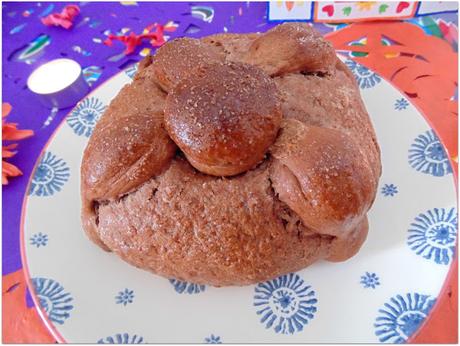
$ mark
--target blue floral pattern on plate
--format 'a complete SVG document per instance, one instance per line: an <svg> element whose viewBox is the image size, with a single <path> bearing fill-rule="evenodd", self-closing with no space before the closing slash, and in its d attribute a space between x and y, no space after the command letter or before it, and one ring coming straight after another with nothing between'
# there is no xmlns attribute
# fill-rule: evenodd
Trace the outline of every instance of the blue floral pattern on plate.
<svg viewBox="0 0 460 346"><path fill-rule="evenodd" d="M281 276L276 279L257 284L255 288L254 305L257 309L257 315L261 316L260 322L264 324L266 329L273 327L276 333L291 334L301 331L308 322L314 318L314 315L317 310L316 306L317 302L314 291L304 281L298 274L290 273L291 274Z"/></svg>
<svg viewBox="0 0 460 346"><path fill-rule="evenodd" d="M70 170L65 161L59 158L50 152L45 152L34 173L29 191L29 195L34 196L51 196L60 191L65 183L69 180L70 174Z"/></svg>
<svg viewBox="0 0 460 346"><path fill-rule="evenodd" d="M381 342L396 343L403 343L417 331L429 313L436 300L427 295L423 295L416 293L409 293L404 296L398 294L390 299L389 302L385 303L383 308L378 310L379 314L374 323L375 330L375 334Z"/></svg>
<svg viewBox="0 0 460 346"><path fill-rule="evenodd" d="M38 248L41 246L46 246L48 242L48 235L47 235L40 232L35 234L30 238L30 244L37 247Z"/></svg>
<svg viewBox="0 0 460 346"><path fill-rule="evenodd" d="M67 119L67 123L78 136L90 137L95 126L97 122L100 118L107 107L96 97L90 97L86 98L78 104L72 112Z"/></svg>
<svg viewBox="0 0 460 346"><path fill-rule="evenodd" d="M352 60L346 60L345 63L350 70L351 70L355 77L358 84L361 89L371 88L381 82L381 78L375 73L370 70L366 67Z"/></svg>
<svg viewBox="0 0 460 346"><path fill-rule="evenodd" d="M205 343L210 344L221 344L222 342L220 336L216 336L212 334L210 336L205 338Z"/></svg>
<svg viewBox="0 0 460 346"><path fill-rule="evenodd" d="M391 196L391 197L398 193L398 191L397 186L396 186L393 184L386 184L382 187L381 192L382 194L387 197L387 196Z"/></svg>
<svg viewBox="0 0 460 346"><path fill-rule="evenodd" d="M121 290L115 298L117 304L122 304L125 306L128 304L133 302L134 296L134 291L126 288L122 292Z"/></svg>
<svg viewBox="0 0 460 346"><path fill-rule="evenodd" d="M394 104L394 109L399 111L404 110L409 106L409 102L404 98L399 98L401 99L397 99Z"/></svg>
<svg viewBox="0 0 460 346"><path fill-rule="evenodd" d="M447 155L439 139L433 130L429 130L417 137L414 141L409 150L409 162L412 167L418 171L426 174L430 174L434 176L440 177L453 172L449 162Z"/></svg>
<svg viewBox="0 0 460 346"><path fill-rule="evenodd" d="M446 265L450 263L454 255L457 235L457 213L455 208L448 209L440 208L435 208L422 214L419 214L411 224L408 233L407 245L417 254L438 264Z"/></svg>
<svg viewBox="0 0 460 346"><path fill-rule="evenodd" d="M380 285L379 277L375 274L377 273L372 273L366 272L365 274L361 276L361 280L360 282L363 286L365 288L370 288L374 289L378 286Z"/></svg>
<svg viewBox="0 0 460 346"><path fill-rule="evenodd" d="M73 299L70 293L66 292L62 286L57 282L51 279L43 278L37 277L39 278L32 278L32 283L36 296L38 297L40 306L46 313L50 319L52 321L59 324L63 324L65 320L69 318L71 310L75 307L72 304Z"/></svg>
<svg viewBox="0 0 460 346"><path fill-rule="evenodd" d="M200 293L205 291L206 287L205 285L196 284L174 279L169 279L169 281L173 286L176 292L180 294L186 293L187 294L195 294Z"/></svg>
<svg viewBox="0 0 460 346"><path fill-rule="evenodd" d="M104 338L99 339L97 342L99 344L138 344L145 343L143 337L135 334L131 336L127 333L124 333L120 334L116 334L112 336L108 336Z"/></svg>

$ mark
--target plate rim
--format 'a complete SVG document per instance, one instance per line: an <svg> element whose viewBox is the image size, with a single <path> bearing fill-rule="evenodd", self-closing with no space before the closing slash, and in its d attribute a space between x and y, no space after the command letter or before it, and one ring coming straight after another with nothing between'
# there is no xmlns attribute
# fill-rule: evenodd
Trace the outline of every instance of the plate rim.
<svg viewBox="0 0 460 346"><path fill-rule="evenodd" d="M80 100L66 113L41 149L39 154L29 176L22 202L20 224L20 253L22 265L26 283L37 312L48 330L58 343L70 343L62 335L49 318L46 313L40 305L39 300L33 287L27 259L26 251L24 223L27 210L28 193L36 169L44 153L47 149L66 121L68 117L78 105L83 100L89 97L117 77L123 74L127 68L126 68L113 75L93 89ZM458 248L459 240L457 236L455 249L457 254L451 263L448 270L434 304L428 315L417 330L406 340L406 343L413 343L413 341L432 319L434 311L437 311L441 301L438 297L443 296L447 293L449 284L455 272L455 267L458 267ZM454 167L453 161L449 151L437 130L432 126L432 122L425 114L418 105L409 99L410 103L422 117L431 130L435 132L448 156L450 165ZM360 61L357 61L344 53L336 51L336 55L345 59L352 60L361 65L376 73L392 87L396 89L401 95L405 96L405 93L396 85L383 76ZM458 211L458 178L454 170L453 175L454 189L456 195L457 209ZM141 60L133 64L139 64Z"/></svg>
<svg viewBox="0 0 460 346"><path fill-rule="evenodd" d="M20 253L22 265L22 269L24 273L26 284L34 304L34 306L45 325L57 342L62 343L69 343L62 335L49 318L41 306L32 284L26 252L24 223L27 210L28 195L35 171L44 153L63 126L69 116L83 99L85 99L98 91L102 87L117 77L124 73L127 68L125 68L107 79L92 90L81 99L71 108L69 110L61 120L52 133L40 151L31 171L26 187L22 202L19 234L20 238ZM137 64L141 61L138 61L133 64Z"/></svg>

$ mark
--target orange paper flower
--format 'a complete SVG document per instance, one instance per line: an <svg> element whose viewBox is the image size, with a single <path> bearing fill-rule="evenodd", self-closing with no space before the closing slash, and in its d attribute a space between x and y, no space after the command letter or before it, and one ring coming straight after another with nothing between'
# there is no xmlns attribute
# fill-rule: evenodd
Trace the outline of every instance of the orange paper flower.
<svg viewBox="0 0 460 346"><path fill-rule="evenodd" d="M4 141L9 141L20 140L29 137L33 135L33 130L19 130L16 123L7 123L6 120L7 115L11 112L12 106L8 103L3 103L2 106L2 184L4 185L8 184L8 177L13 177L17 176L22 175L21 170L12 164L5 161L4 159L9 158L15 155L17 151L13 151L15 150L18 144L14 143L8 145L4 144Z"/></svg>

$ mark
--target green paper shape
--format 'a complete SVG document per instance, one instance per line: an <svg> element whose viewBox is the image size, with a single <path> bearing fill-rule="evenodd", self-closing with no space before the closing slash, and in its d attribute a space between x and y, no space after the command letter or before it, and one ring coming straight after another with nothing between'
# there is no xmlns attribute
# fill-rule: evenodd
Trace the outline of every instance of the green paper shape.
<svg viewBox="0 0 460 346"><path fill-rule="evenodd" d="M386 12L386 11L388 7L388 5L387 4L383 4L379 6L379 14Z"/></svg>
<svg viewBox="0 0 460 346"><path fill-rule="evenodd" d="M342 9L343 14L347 16L349 16L352 10L352 8L350 7L346 7Z"/></svg>
<svg viewBox="0 0 460 346"><path fill-rule="evenodd" d="M437 23L429 16L423 16L425 17L421 17L422 23L424 27L425 31L434 36L441 38L443 38L443 35Z"/></svg>

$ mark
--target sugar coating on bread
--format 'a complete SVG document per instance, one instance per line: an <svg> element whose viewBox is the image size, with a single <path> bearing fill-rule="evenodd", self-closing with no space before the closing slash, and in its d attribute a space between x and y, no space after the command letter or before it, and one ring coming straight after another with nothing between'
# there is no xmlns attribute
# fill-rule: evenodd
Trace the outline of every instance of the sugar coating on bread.
<svg viewBox="0 0 460 346"><path fill-rule="evenodd" d="M213 46L217 48L220 52L224 54L226 61L242 62L249 49L252 44L262 34L256 33L242 34L226 33L221 34L216 34L205 37L201 40L205 43Z"/></svg>
<svg viewBox="0 0 460 346"><path fill-rule="evenodd" d="M244 57L244 61L254 65L262 69L271 76L277 76L288 73L297 72L328 72L331 68L336 59L334 50L331 44L323 39L319 33L309 25L304 23L284 23L273 28L253 41Z"/></svg>
<svg viewBox="0 0 460 346"><path fill-rule="evenodd" d="M365 215L374 197L373 185L374 181L371 169L353 139L345 133L338 130L306 125L299 121L292 119L286 119L283 123L281 132L276 142L270 149L274 162L271 175L274 189L281 201L285 203L301 217L303 224L318 233L341 237L356 228Z"/></svg>
<svg viewBox="0 0 460 346"><path fill-rule="evenodd" d="M193 74L181 80L168 95L164 113L166 128L171 137L184 153L191 164L201 172L218 176L229 176L244 172L262 160L268 148L275 140L282 117L275 83L262 71L250 65L230 62L205 65L201 67Z"/></svg>
<svg viewBox="0 0 460 346"><path fill-rule="evenodd" d="M380 176L381 169L380 158L380 153L373 128L369 121L369 117L360 96L354 77L348 69L341 61L337 60L336 65L337 69L333 74L321 76L313 74L306 75L301 73L284 75L274 78L280 94L282 112L285 119L295 119L312 126L336 129L348 134L357 144L360 151L362 151L372 170L376 182Z"/></svg>
<svg viewBox="0 0 460 346"><path fill-rule="evenodd" d="M274 198L270 183L270 176L265 164L235 179L217 178L197 172L185 159L176 158L165 173L149 181L134 193L118 202L101 205L99 211L101 240L110 248L130 263L138 267L154 269L157 274L193 282L218 286L241 285L262 281L269 277L282 274L286 267L296 271L313 262L316 258L326 256L332 240L332 236L324 236L299 229L294 218L289 219L288 213L281 218L279 209L284 207Z"/></svg>
<svg viewBox="0 0 460 346"><path fill-rule="evenodd" d="M222 52L211 45L204 44L201 40L183 37L172 41L158 49L152 61L152 70L155 80L162 89L168 92L183 78L188 74L192 74L195 68L210 62L214 62L223 61L224 55Z"/></svg>
<svg viewBox="0 0 460 346"><path fill-rule="evenodd" d="M143 61L132 83L124 87L111 103L94 130L83 157L81 174L82 224L89 238L103 249L114 252L130 264L165 277L214 286L245 285L270 279L282 274L299 270L321 259L334 262L346 260L355 254L365 241L368 231L367 212L374 200L381 171L380 153L375 134L352 74L336 56L332 46L307 24L286 23L261 34L217 34L199 40L184 38L169 42Z"/></svg>

